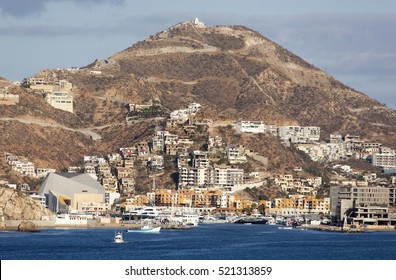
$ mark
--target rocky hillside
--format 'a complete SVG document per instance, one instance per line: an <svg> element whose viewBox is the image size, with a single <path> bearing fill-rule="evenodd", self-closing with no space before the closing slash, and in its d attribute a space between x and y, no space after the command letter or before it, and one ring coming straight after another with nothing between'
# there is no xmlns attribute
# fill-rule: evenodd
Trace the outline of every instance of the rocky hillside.
<svg viewBox="0 0 396 280"><path fill-rule="evenodd" d="M331 133L356 133L374 141L378 139L388 145L395 146L393 139L396 132L396 112L382 105L373 99L348 87L307 62L256 32L242 26L225 26L205 27L196 25L191 22L185 22L158 33L105 60L98 60L79 73L67 76L83 92L98 92L121 100L137 102L159 97L164 106L170 109L176 109L192 101L201 103L205 109L205 116L219 120L251 119L264 121L269 124L296 124L321 126L325 138ZM102 71L101 75L88 74L94 69Z"/></svg>
<svg viewBox="0 0 396 280"><path fill-rule="evenodd" d="M351 134L361 135L365 140L378 141L396 149L396 112L386 107L364 94L350 88L257 32L242 26L220 26L210 27L184 22L158 33L106 59L98 60L74 73L63 70L53 70L52 74L69 81L73 84L75 115L48 106L36 92L20 89L21 102L14 106L0 106L0 127L3 132L0 136L0 150L29 157L36 165L60 169L77 164L85 154L104 154L117 151L119 147L131 145L148 139L161 121L147 121L128 126L125 122L126 103L143 103L156 98L168 111L181 108L193 101L203 105L198 117L212 119L217 123L230 124L239 119L250 120L261 120L268 124L313 125L322 127L322 139L327 139L330 133ZM300 153L284 147L273 137L262 136L242 137L225 130L219 132L228 143L243 144L261 154L271 158L267 171L284 171L296 166L308 166L313 163ZM55 127L44 127L36 123L27 124L19 121L21 119L57 124ZM102 137L95 140L78 131L83 128L97 133Z"/></svg>
<svg viewBox="0 0 396 280"><path fill-rule="evenodd" d="M31 198L15 190L5 187L0 186L0 217L3 217L7 220L39 220L43 216L52 214Z"/></svg>

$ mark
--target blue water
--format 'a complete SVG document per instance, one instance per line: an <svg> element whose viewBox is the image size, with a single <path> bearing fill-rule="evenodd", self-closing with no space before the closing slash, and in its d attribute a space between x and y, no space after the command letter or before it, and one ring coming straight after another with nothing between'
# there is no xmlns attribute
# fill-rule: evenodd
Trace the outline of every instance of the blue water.
<svg viewBox="0 0 396 280"><path fill-rule="evenodd" d="M262 225L214 224L216 225L200 225L190 230L161 230L160 234L123 233L125 243L119 244L113 243L115 229L45 229L38 233L0 232L0 260L33 260L37 259L46 260L148 260L208 260L212 259L221 260L235 259L240 260L283 260L287 259L306 260L378 260L385 259L396 260L396 232L381 232L357 234L334 233L305 230L279 230L276 226Z"/></svg>

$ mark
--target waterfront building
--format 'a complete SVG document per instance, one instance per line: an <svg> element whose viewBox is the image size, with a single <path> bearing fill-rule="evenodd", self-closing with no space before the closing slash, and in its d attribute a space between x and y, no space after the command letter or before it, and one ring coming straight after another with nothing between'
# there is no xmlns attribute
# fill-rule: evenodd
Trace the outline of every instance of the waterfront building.
<svg viewBox="0 0 396 280"><path fill-rule="evenodd" d="M65 213L71 210L76 210L78 203L86 202L103 203L105 191L104 187L95 180L91 178L88 174L82 173L49 173L40 187L38 194L46 198L46 206L52 211L56 213L61 212Z"/></svg>
<svg viewBox="0 0 396 280"><path fill-rule="evenodd" d="M330 186L331 210L333 218L335 222L339 222L343 220L345 215L349 213L353 209L360 207L376 206L385 207L394 207L396 200L396 187L365 186L361 187L348 185L340 185L336 186Z"/></svg>

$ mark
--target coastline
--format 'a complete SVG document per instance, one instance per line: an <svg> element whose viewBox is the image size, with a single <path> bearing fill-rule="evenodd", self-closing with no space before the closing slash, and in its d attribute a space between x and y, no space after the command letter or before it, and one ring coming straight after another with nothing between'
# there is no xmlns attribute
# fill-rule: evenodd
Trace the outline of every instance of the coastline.
<svg viewBox="0 0 396 280"><path fill-rule="evenodd" d="M52 228L81 229L87 228L92 229L106 228L123 229L136 229L141 227L141 224L119 223L101 223L95 222L97 223L77 224L59 224L51 223L40 221L32 221L36 226L36 230L41 231L39 230ZM192 226L177 224L160 224L157 226L161 226L161 230L184 230L191 229ZM17 231L19 224L24 221L19 221L13 220L15 221L9 221L5 223L5 228L0 231Z"/></svg>

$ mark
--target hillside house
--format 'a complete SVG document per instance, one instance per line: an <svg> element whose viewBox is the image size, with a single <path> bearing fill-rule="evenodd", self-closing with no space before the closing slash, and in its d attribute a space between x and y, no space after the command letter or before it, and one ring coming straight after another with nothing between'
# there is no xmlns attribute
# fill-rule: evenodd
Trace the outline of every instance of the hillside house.
<svg viewBox="0 0 396 280"><path fill-rule="evenodd" d="M263 122L259 121L238 121L236 125L236 129L241 133L254 133L252 134L260 133L264 133L265 131L265 125Z"/></svg>
<svg viewBox="0 0 396 280"><path fill-rule="evenodd" d="M36 170L36 174L37 178L41 178L47 176L47 174L51 173L51 172L55 173L56 171L55 169L47 168L37 168Z"/></svg>
<svg viewBox="0 0 396 280"><path fill-rule="evenodd" d="M113 177L106 177L102 178L102 184L105 189L106 192L117 192L119 191L118 186L118 181L116 177L112 176Z"/></svg>
<svg viewBox="0 0 396 280"><path fill-rule="evenodd" d="M28 176L35 177L36 175L35 169L35 165L31 162L26 162L16 161L18 162L13 162L13 164L12 169L20 173Z"/></svg>
<svg viewBox="0 0 396 280"><path fill-rule="evenodd" d="M195 168L205 168L210 167L210 162L208 158L208 153L203 151L199 151L197 150L193 152L192 166Z"/></svg>
<svg viewBox="0 0 396 280"><path fill-rule="evenodd" d="M131 177L132 173L133 175L133 170L130 168L121 167L117 167L116 171L117 173L117 178L120 179L124 178L125 177Z"/></svg>
<svg viewBox="0 0 396 280"><path fill-rule="evenodd" d="M152 170L162 170L164 167L164 161L163 156L153 156L148 158L148 164L147 162L148 167Z"/></svg>
<svg viewBox="0 0 396 280"><path fill-rule="evenodd" d="M243 163L247 162L247 159L245 153L244 147L240 146L229 146L226 150L226 156L230 164L236 164Z"/></svg>

